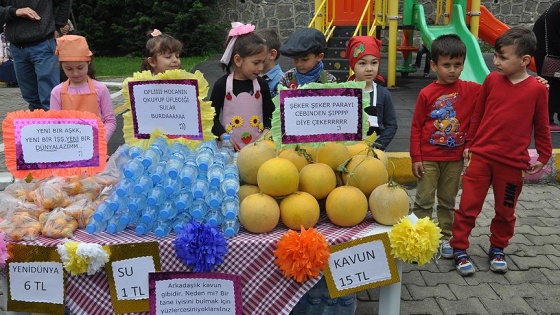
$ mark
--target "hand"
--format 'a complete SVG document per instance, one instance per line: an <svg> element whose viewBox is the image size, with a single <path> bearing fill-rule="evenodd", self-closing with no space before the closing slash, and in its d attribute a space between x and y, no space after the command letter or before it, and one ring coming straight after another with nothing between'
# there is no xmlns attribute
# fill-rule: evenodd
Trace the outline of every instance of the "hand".
<svg viewBox="0 0 560 315"><path fill-rule="evenodd" d="M543 169L544 165L542 162L537 161L537 162L528 166L527 169L526 173L531 175L534 174L538 173Z"/></svg>
<svg viewBox="0 0 560 315"><path fill-rule="evenodd" d="M462 155L464 159L468 159L469 157L469 149L467 148L465 148Z"/></svg>
<svg viewBox="0 0 560 315"><path fill-rule="evenodd" d="M34 10L28 7L24 7L26 8L20 8L16 10L16 16L33 20L40 20L41 18Z"/></svg>
<svg viewBox="0 0 560 315"><path fill-rule="evenodd" d="M549 85L547 80L539 76L537 76L535 77L538 82L545 85L547 88L548 89L549 89Z"/></svg>
<svg viewBox="0 0 560 315"><path fill-rule="evenodd" d="M421 162L414 162L412 166L412 171L415 177L419 178L418 179L422 178L425 171L423 167L423 163Z"/></svg>

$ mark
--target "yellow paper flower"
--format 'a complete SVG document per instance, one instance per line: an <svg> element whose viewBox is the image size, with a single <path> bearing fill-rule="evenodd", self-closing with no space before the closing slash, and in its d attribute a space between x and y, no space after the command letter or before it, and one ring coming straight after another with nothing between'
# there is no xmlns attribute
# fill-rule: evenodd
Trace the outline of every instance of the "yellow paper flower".
<svg viewBox="0 0 560 315"><path fill-rule="evenodd" d="M257 115L253 115L251 118L251 122L250 123L252 127L259 127L260 124L260 120L258 116Z"/></svg>
<svg viewBox="0 0 560 315"><path fill-rule="evenodd" d="M236 128L241 127L243 124L243 118L241 116L237 115L236 115L232 117L231 121L231 125Z"/></svg>
<svg viewBox="0 0 560 315"><path fill-rule="evenodd" d="M230 133L233 128L231 125L232 124L228 124L226 127L226 132L229 133Z"/></svg>
<svg viewBox="0 0 560 315"><path fill-rule="evenodd" d="M441 236L441 230L433 221L428 218L419 219L415 225L412 225L409 217L405 217L398 222L389 233L389 237L392 249L391 252L395 257L403 261L411 263L415 261L420 265L428 263L434 256L437 252L439 247Z"/></svg>
<svg viewBox="0 0 560 315"><path fill-rule="evenodd" d="M262 130L260 131L264 130L264 126L263 123L259 123L259 127L258 125L259 129L260 130Z"/></svg>
<svg viewBox="0 0 560 315"><path fill-rule="evenodd" d="M80 274L85 273L89 264L89 257L82 257L76 253L79 243L77 242L65 242L63 246L64 246L67 252L67 259L63 260L63 264L64 268L74 276Z"/></svg>

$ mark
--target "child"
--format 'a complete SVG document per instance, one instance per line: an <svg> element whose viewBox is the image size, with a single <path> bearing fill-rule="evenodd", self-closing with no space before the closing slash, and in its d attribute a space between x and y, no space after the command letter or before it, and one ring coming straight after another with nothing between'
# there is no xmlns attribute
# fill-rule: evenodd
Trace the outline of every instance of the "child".
<svg viewBox="0 0 560 315"><path fill-rule="evenodd" d="M153 75L165 72L166 70L179 69L181 68L180 54L182 49L182 43L178 40L167 34L163 34L158 29L154 29L149 35L150 37L146 43L146 57L141 66L141 71L150 70Z"/></svg>
<svg viewBox="0 0 560 315"><path fill-rule="evenodd" d="M57 46L56 53L68 80L54 87L51 93L50 102L50 110L75 110L92 112L100 116L102 122L104 123L106 132L105 137L108 143L117 125L111 99L108 88L102 83L95 80L95 71L91 63L92 54L84 37L76 35L68 35L57 38Z"/></svg>
<svg viewBox="0 0 560 315"><path fill-rule="evenodd" d="M416 54L416 58L414 66L417 68L420 68L422 59L422 57L425 53L426 56L425 65L423 70L424 74L422 75L426 78L429 77L430 69L430 64L431 54L429 50L425 45L423 42L420 47Z"/></svg>
<svg viewBox="0 0 560 315"><path fill-rule="evenodd" d="M470 124L464 156L470 159L463 180L463 190L459 208L455 213L451 241L456 269L463 276L471 275L476 271L466 251L469 247L469 236L482 207L490 185L493 189L495 202L495 215L490 224L490 247L488 252L490 268L493 272L505 273L508 269L503 251L514 233L516 204L522 189L524 175L538 173L548 161L552 154L552 149L547 107L548 92L545 86L527 73L527 68L535 51L536 43L535 35L530 30L521 28L511 28L497 39L495 45L494 64L498 70L489 74L482 86ZM538 156L537 162L531 164L527 149L531 142L532 132Z"/></svg>
<svg viewBox="0 0 560 315"><path fill-rule="evenodd" d="M375 146L384 151L395 135L397 130L397 121L395 112L390 93L385 87L379 85L374 82L376 78L383 80L378 74L380 61L380 49L381 41L371 36L354 36L350 40L347 46L346 55L349 61L350 67L354 72L355 78L349 78L349 80L366 81L365 91L370 94L370 105L364 110L369 116L369 126L368 135L376 133L377 137L375 141Z"/></svg>
<svg viewBox="0 0 560 315"><path fill-rule="evenodd" d="M319 31L313 28L304 28L295 31L288 39L284 45L280 49L281 54L293 59L293 63L295 67L286 72L280 82L281 85L294 89L298 87L312 82L323 83L333 83L337 81L335 77L324 69L323 59L325 54L326 44L325 36Z"/></svg>
<svg viewBox="0 0 560 315"><path fill-rule="evenodd" d="M440 249L441 256L445 258L453 258L453 251L449 244L456 198L458 192L463 164L462 154L464 146L466 133L480 87L478 83L463 81L459 77L463 69L466 53L466 47L459 37L454 34L440 36L433 41L431 47L432 51L431 68L437 75L437 79L421 90L418 96L411 126L410 141L410 154L412 162L412 172L418 179L413 211L418 218L432 217L435 196L437 192L437 214L438 224L442 231L443 237Z"/></svg>
<svg viewBox="0 0 560 315"><path fill-rule="evenodd" d="M263 69L264 63L268 55L266 44L264 40L253 32L255 27L253 25L234 22L228 36L227 47L221 59L222 66L227 74L215 81L210 99L215 110L214 124L211 131L221 140L226 133L231 134L231 139L236 149L240 149L246 145L260 138L265 128L270 129L272 114L274 110L274 105L270 96L270 91L266 80L259 76Z"/></svg>
<svg viewBox="0 0 560 315"><path fill-rule="evenodd" d="M280 66L276 61L277 61L280 55L279 51L281 44L281 40L278 34L275 30L271 29L264 29L260 30L256 30L255 33L259 36L264 39L268 50L268 55L264 63L263 73L262 77L267 81L271 93L271 97L274 98L277 94L277 88L280 81L284 74Z"/></svg>

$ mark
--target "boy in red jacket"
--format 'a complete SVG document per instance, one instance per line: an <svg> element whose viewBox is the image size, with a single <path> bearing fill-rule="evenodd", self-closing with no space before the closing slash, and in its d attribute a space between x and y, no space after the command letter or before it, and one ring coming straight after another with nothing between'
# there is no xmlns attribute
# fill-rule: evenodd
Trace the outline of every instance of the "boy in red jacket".
<svg viewBox="0 0 560 315"><path fill-rule="evenodd" d="M468 238L480 213L490 185L492 185L495 199L495 215L491 222L489 258L490 268L493 272L503 273L507 272L507 265L503 251L514 233L515 217L515 207L522 188L524 175L538 173L548 161L552 154L552 148L549 127L547 103L548 93L547 88L526 72L535 50L537 40L531 31L523 28L512 28L499 37L495 44L494 64L498 70L489 74L482 86L467 134L467 142L463 156L469 159L468 166L463 179L463 191L459 208L455 211L450 244L453 248L453 256L457 272L463 276L472 275L475 271L474 266L466 252L469 246ZM531 135L533 131L538 160L532 164L527 150L531 142Z"/></svg>

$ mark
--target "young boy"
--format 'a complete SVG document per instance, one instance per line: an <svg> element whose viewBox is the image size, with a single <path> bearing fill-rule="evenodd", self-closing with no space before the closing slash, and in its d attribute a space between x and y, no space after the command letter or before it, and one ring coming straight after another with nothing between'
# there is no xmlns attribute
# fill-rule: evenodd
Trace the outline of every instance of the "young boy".
<svg viewBox="0 0 560 315"><path fill-rule="evenodd" d="M267 51L268 49L268 55L265 61L263 66L262 77L266 80L268 84L270 89L271 97L274 98L277 94L277 87L280 81L284 74L280 66L277 62L280 55L279 51L281 44L281 40L278 34L275 30L271 29L263 29L259 30L256 30L255 33L266 41Z"/></svg>
<svg viewBox="0 0 560 315"><path fill-rule="evenodd" d="M324 70L324 65L322 61L324 57L326 46L326 40L324 35L319 31L313 28L304 28L295 31L288 39L284 45L280 48L280 53L285 56L293 59L293 63L295 67L286 72L280 82L281 85L294 89L298 87L312 82L323 83L333 83L337 81L336 77Z"/></svg>
<svg viewBox="0 0 560 315"><path fill-rule="evenodd" d="M449 244L456 198L459 188L461 174L463 167L463 152L466 133L480 87L478 83L464 81L459 78L463 69L466 53L466 46L456 34L441 35L431 43L431 70L437 74L437 80L431 83L419 92L413 117L410 136L410 154L412 161L412 172L418 179L413 211L418 218L432 217L435 196L437 192L437 219L443 235L440 250L441 256L445 258L453 258L453 251Z"/></svg>
<svg viewBox="0 0 560 315"><path fill-rule="evenodd" d="M353 36L349 41L346 51L346 55L349 61L350 68L354 71L354 76L348 80L363 81L367 82L364 90L370 95L370 106L364 109L369 116L369 129L367 134L370 135L375 132L377 136L375 146L384 151L395 135L397 130L397 121L395 112L390 93L385 87L379 85L374 82L376 78L383 81L382 77L378 75L380 60L380 51L381 41L371 36Z"/></svg>
<svg viewBox="0 0 560 315"><path fill-rule="evenodd" d="M514 233L515 217L515 207L522 188L524 175L538 173L551 157L552 149L547 107L548 92L546 87L527 73L527 68L535 51L536 43L535 35L530 30L521 28L512 28L496 39L494 61L497 71L490 73L482 85L469 128L464 156L469 158L468 167L463 179L463 190L459 208L455 213L451 241L456 269L463 276L472 275L475 271L474 266L466 252L469 246L469 236L482 207L490 185L492 185L495 201L495 215L490 224L490 242L489 257L490 269L494 272L505 273L508 269L503 251ZM534 133L535 146L539 156L536 162L531 164L527 149L531 142L531 133Z"/></svg>

